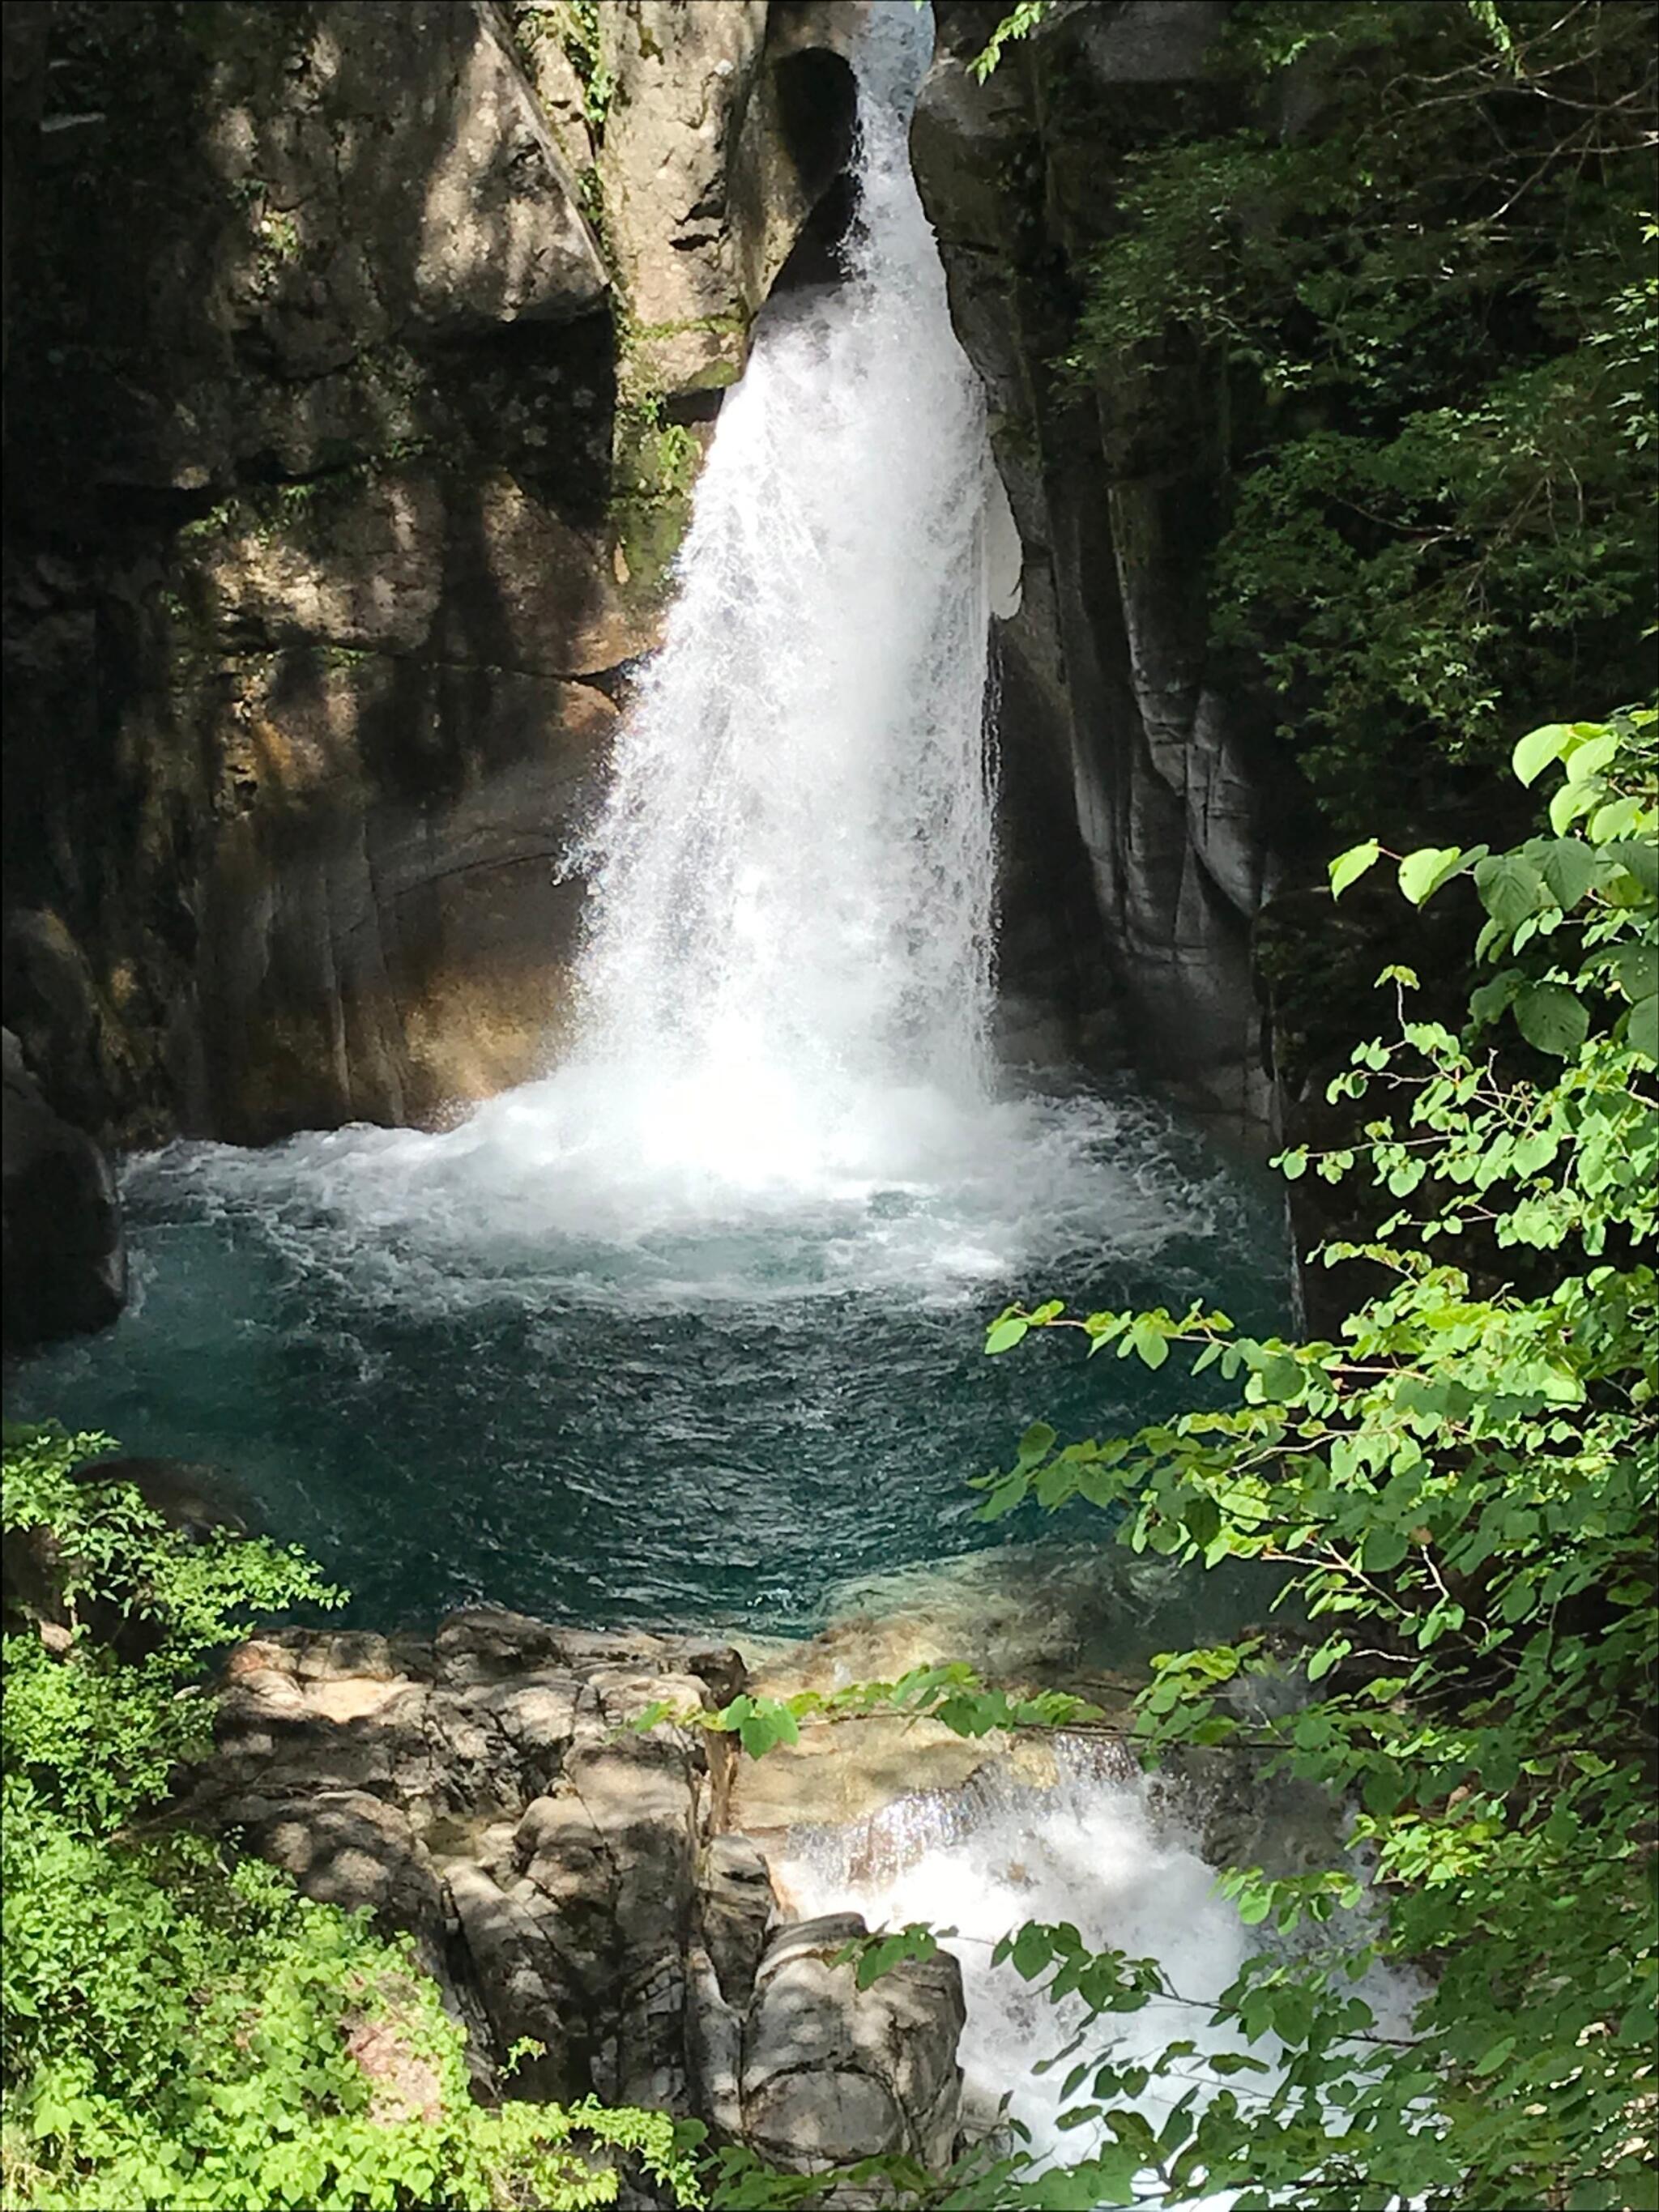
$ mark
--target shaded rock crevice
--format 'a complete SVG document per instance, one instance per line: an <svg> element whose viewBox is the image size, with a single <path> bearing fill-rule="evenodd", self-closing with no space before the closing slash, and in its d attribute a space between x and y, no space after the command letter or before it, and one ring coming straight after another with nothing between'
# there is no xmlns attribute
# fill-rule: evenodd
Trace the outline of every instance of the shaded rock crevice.
<svg viewBox="0 0 1659 2212"><path fill-rule="evenodd" d="M1206 571L1224 508L1226 398L1217 371L1197 357L1084 380L1062 370L1091 254L1120 222L1127 154L1210 97L1206 58L1226 9L1208 0L1126 0L1114 6L1055 8L1036 37L1013 46L983 86L969 67L999 19L987 0L941 0L939 52L922 92L911 141L919 183L940 240L959 339L987 384L995 451L1024 552L1020 612L1001 625L1003 762L1010 812L1004 898L1013 994L1047 1011L1053 1051L1152 1073L1224 1133L1255 1150L1266 1142L1274 1111L1249 951L1255 920L1283 872L1269 792L1286 781L1260 703L1209 652Z"/></svg>

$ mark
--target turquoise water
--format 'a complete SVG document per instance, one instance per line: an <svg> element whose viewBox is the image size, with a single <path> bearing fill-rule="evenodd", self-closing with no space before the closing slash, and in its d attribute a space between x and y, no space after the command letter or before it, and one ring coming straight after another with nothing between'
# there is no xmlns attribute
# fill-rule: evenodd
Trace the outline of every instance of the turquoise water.
<svg viewBox="0 0 1659 2212"><path fill-rule="evenodd" d="M1054 1532L1036 1513L982 1527L964 1478L1007 1461L1018 1432L1040 1414L1068 1435L1115 1431L1178 1403L1180 1380L1110 1358L1084 1364L1076 1339L1056 1335L994 1360L981 1354L983 1323L1009 1299L1065 1294L1081 1305L1218 1301L1243 1322L1269 1325L1286 1297L1280 1206L1272 1178L1224 1164L1196 1137L1133 1095L1030 1102L989 1117L980 1151L933 1184L873 1185L651 1208L639 1191L596 1197L574 1169L562 1179L499 1140L351 1130L254 1153L185 1145L130 1162L125 1178L135 1287L131 1310L112 1330L37 1356L13 1377L13 1414L108 1430L129 1452L208 1462L226 1472L270 1534L301 1543L353 1590L353 1618L380 1626L428 1623L447 1607L481 1598L583 1624L675 1622L793 1634L817 1624L841 1587L869 1576ZM521 1181L513 1199L501 1181L509 1154ZM1101 1534L1087 1513L1068 1532Z"/></svg>

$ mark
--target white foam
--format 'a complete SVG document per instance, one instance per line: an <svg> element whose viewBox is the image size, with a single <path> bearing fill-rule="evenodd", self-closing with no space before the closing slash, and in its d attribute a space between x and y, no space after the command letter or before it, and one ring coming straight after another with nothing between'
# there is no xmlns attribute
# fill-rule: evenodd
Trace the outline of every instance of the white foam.
<svg viewBox="0 0 1659 2212"><path fill-rule="evenodd" d="M1030 2131L1029 2152L1039 2166L1079 2161L1105 2136L1101 2128L1060 2129L1061 2089L1072 2057L1036 2073L1081 2030L1077 2058L1108 2053L1119 2064L1148 2063L1173 2039L1192 2039L1198 2051L1171 2076L1151 2081L1134 2104L1156 2130L1194 2081L1206 2094L1222 2086L1206 2063L1222 2052L1243 2052L1273 2063L1283 2054L1271 2036L1252 2043L1215 2025L1208 2008L1272 1937L1245 1925L1218 1893L1194 1830L1119 1750L1063 1738L1055 1746L1060 1777L1047 1788L987 1768L963 1791L902 1797L873 1820L848 1829L799 1830L775 1870L794 1911L805 1917L856 1910L873 1929L919 1923L936 1929L963 1967L968 2018L959 2051L969 2124L994 2133L1000 2111ZM1079 1999L1053 2002L1007 1963L993 1966L994 1945L1027 1922L1072 1925L1087 1947L1156 1960L1179 2001L1153 2000L1139 2011L1089 2022ZM1405 2033L1418 1990L1407 1978L1372 1971L1358 1988L1387 2034Z"/></svg>

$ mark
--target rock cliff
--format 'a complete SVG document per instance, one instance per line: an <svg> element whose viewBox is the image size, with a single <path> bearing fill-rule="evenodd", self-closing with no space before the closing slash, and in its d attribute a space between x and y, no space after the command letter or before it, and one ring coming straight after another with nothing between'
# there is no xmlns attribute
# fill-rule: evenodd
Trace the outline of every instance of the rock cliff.
<svg viewBox="0 0 1659 2212"><path fill-rule="evenodd" d="M1016 856L1015 905L1046 932L1024 954L1054 978L1071 973L1073 1031L1091 1056L1128 1056L1249 1144L1260 1143L1272 1105L1250 965L1251 924L1281 870L1265 793L1276 764L1258 714L1209 662L1204 571L1224 496L1225 395L1203 362L1177 359L1109 384L1069 378L1060 368L1089 257L1115 222L1127 155L1205 97L1206 52L1226 12L1226 0L1061 0L1036 38L1011 46L983 85L969 66L1005 12L997 0L940 0L939 55L922 94L911 142L919 184L941 243L959 337L988 386L994 441L1024 550L1022 610L1002 630L1004 755L1023 763L1027 822Z"/></svg>
<svg viewBox="0 0 1659 2212"><path fill-rule="evenodd" d="M7 10L5 674L3 1012L48 1108L106 1143L199 1133L247 1143L353 1120L430 1124L538 1071L559 1048L585 893L562 859L597 793L634 664L650 648L712 419L770 289L822 276L850 214L854 41L865 0L606 0L604 5L327 0L182 10L143 0L60 0ZM981 87L966 67L1000 13L997 0L946 0L912 143L963 344L985 379L1025 570L1020 613L998 627L1004 785L1003 1023L1011 1057L1128 1062L1154 1071L1251 1143L1270 1115L1249 951L1252 921L1276 877L1263 732L1206 656L1202 568L1221 494L1224 398L1196 361L1085 391L1055 373L1088 253L1113 222L1122 155L1204 87L1220 0L1066 4Z"/></svg>
<svg viewBox="0 0 1659 2212"><path fill-rule="evenodd" d="M55 1108L106 1139L191 1132L249 1142L352 1119L421 1122L531 1073L556 1040L583 893L556 862L599 776L630 664L649 647L714 399L741 368L750 321L846 161L853 107L843 0L806 7L618 0L599 10L434 0L186 9L114 0L8 10L5 1010Z"/></svg>

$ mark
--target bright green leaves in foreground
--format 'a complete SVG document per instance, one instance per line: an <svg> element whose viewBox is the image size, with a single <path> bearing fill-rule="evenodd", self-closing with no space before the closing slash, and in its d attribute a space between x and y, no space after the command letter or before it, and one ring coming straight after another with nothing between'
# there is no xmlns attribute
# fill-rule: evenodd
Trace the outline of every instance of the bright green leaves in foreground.
<svg viewBox="0 0 1659 2212"><path fill-rule="evenodd" d="M1499 972L1474 994L1471 1009L1479 1027L1491 1026L1508 1012L1528 1043L1560 1060L1571 1060L1586 1042L1597 1000L1606 1000L1615 1033L1650 1063L1659 1059L1659 946L1652 907L1659 883L1659 784L1656 783L1653 709L1632 708L1604 723L1550 724L1527 735L1514 748L1514 772L1528 785L1559 762L1565 775L1550 806L1551 836L1534 838L1512 851L1428 848L1397 858L1400 889L1419 907L1449 883L1468 877L1487 916L1475 952ZM1339 896L1382 858L1385 848L1371 839L1330 863L1332 895ZM1578 926L1555 942L1569 921Z"/></svg>
<svg viewBox="0 0 1659 2212"><path fill-rule="evenodd" d="M41 1620L21 1606L3 1647L3 1948L0 1948L4 2203L33 2211L270 2212L269 2208L586 2207L615 2200L620 2160L637 2160L690 2204L702 2201L673 2122L663 2115L512 2102L489 2112L472 2100L461 2037L404 1940L388 1943L332 1909L306 1901L272 1869L152 1818L178 1764L203 1748L211 1706L197 1685L208 1654L245 1631L250 1610L337 1600L299 1553L225 1536L195 1542L173 1530L125 1485L76 1483L72 1470L109 1448L109 1439L43 1427L6 1432L4 1523L8 1544L54 1557L64 1620ZM112 1612L141 1630L149 1656L126 1661L90 1632L88 1613L107 1632ZM370 2047L392 2056L391 2072L370 2073L356 2054Z"/></svg>
<svg viewBox="0 0 1659 2212"><path fill-rule="evenodd" d="M1194 2045L1174 2041L1149 2066L1119 2067L1108 2033L1066 2082L1130 2157L1138 2190L1183 2197L1229 2189L1247 2207L1644 2208L1658 2201L1655 1992L1659 1984L1659 1822L1653 1810L1659 1420L1654 1401L1659 1105L1650 981L1656 924L1654 715L1638 712L1534 732L1516 749L1523 782L1559 775L1549 831L1509 853L1431 851L1404 857L1401 888L1423 899L1467 877L1486 915L1478 951L1499 973L1477 993L1465 1035L1411 1017L1409 971L1390 969L1396 1034L1358 1047L1330 1097L1376 1114L1340 1152L1285 1155L1285 1175L1370 1176L1381 1217L1368 1239L1328 1246L1325 1261L1364 1261L1379 1286L1330 1342L1248 1338L1219 1312L1066 1315L1053 1304L998 1317L987 1349L1002 1352L1041 1328L1158 1367L1180 1358L1231 1391L1132 1437L1062 1443L1042 1424L1026 1433L1012 1470L982 1478L984 1516L1080 1499L1115 1511L1123 1543L1200 1565L1231 1557L1273 1563L1304 1651L1291 1675L1263 1639L1159 1657L1139 1711L1146 1751L1231 1743L1351 1800L1352 1863L1285 1882L1239 1869L1224 1880L1246 1923L1285 1935L1356 1901L1358 1854L1371 1855L1373 1911L1347 1924L1344 1952L1266 1949L1197 2021L1235 2040L1208 2072L1246 2078L1216 2094L1187 2087ZM1007 1947L1013 1969L1100 2016L1183 1996L1148 1962L1087 1954L1073 1929L1024 1929ZM1372 1955L1418 1967L1425 1991L1408 2038L1383 2037L1354 1985ZM1182 2093L1163 2135L1127 2106L1155 2079ZM1333 866L1338 893L1384 855L1372 842ZM999 2203L1071 2202L1023 2191L1016 2174Z"/></svg>

